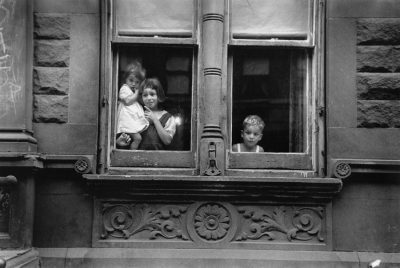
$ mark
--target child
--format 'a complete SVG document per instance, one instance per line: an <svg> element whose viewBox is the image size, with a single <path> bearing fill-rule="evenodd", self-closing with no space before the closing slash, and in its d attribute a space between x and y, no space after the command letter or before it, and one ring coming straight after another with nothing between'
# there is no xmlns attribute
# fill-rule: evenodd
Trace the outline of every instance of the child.
<svg viewBox="0 0 400 268"><path fill-rule="evenodd" d="M241 136L243 139L243 143L233 145L232 150L234 152L264 152L263 148L257 145L257 144L261 139L263 135L262 133L265 126L264 122L259 116L255 115L250 115L245 118L243 125L243 129L241 132Z"/></svg>
<svg viewBox="0 0 400 268"><path fill-rule="evenodd" d="M144 80L140 87L140 91L142 95L142 100L145 106L145 118L150 122L150 126L142 133L142 141L139 147L140 150L165 150L167 145L171 143L176 131L176 125L174 117L165 110L160 109L159 105L166 100L166 98L161 84L157 78L150 78Z"/></svg>
<svg viewBox="0 0 400 268"><path fill-rule="evenodd" d="M139 95L138 87L145 77L145 69L141 67L141 63L135 62L128 66L122 76L122 80L125 84L120 88L117 118L117 138L116 142L117 148L128 149L134 150L138 148L142 138L140 133L148 128L149 124L145 117L143 108L138 101Z"/></svg>

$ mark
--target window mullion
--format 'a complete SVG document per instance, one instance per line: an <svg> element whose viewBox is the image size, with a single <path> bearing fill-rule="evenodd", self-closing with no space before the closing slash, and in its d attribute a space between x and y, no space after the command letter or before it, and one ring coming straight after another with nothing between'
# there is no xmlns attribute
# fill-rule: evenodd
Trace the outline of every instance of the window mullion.
<svg viewBox="0 0 400 268"><path fill-rule="evenodd" d="M203 90L200 104L204 113L203 118L204 125L200 143L200 175L224 175L224 157L225 147L222 137L220 124L221 122L221 104L222 74L224 41L225 5L224 0L207 0L203 2L202 34L201 38L202 44L201 56L202 60L202 78Z"/></svg>

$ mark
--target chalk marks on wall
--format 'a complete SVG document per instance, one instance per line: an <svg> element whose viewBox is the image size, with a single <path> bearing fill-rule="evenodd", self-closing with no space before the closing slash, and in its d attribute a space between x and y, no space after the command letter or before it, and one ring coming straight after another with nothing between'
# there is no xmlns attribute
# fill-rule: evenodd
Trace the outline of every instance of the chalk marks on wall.
<svg viewBox="0 0 400 268"><path fill-rule="evenodd" d="M6 32L7 27L13 27L13 21L15 14L15 9L17 0L0 0L0 118L4 117L10 113L17 114L16 104L20 98L21 88L22 90L20 79L17 79L15 72L14 57L7 47L13 47L13 44L6 44L5 40L9 40L4 36L9 32L14 32L10 31Z"/></svg>

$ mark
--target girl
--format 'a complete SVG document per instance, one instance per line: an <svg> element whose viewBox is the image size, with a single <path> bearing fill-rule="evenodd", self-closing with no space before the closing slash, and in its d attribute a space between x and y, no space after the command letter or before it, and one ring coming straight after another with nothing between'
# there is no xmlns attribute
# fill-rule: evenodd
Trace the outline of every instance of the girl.
<svg viewBox="0 0 400 268"><path fill-rule="evenodd" d="M141 133L148 128L149 124L144 115L143 107L138 103L139 94L139 90L138 88L140 84L144 79L146 73L144 68L142 68L140 63L134 62L128 66L123 74L122 78L125 83L121 88L119 92L119 98L117 118L117 140L116 142L117 148L128 149L134 150L138 148L142 140Z"/></svg>
<svg viewBox="0 0 400 268"><path fill-rule="evenodd" d="M176 131L176 125L174 117L171 114L164 110L160 109L159 105L166 100L161 84L157 78L150 78L144 80L140 86L140 91L142 95L142 100L145 106L145 118L149 121L150 125L142 134L142 141L139 147L140 150L165 150L166 146L170 144Z"/></svg>

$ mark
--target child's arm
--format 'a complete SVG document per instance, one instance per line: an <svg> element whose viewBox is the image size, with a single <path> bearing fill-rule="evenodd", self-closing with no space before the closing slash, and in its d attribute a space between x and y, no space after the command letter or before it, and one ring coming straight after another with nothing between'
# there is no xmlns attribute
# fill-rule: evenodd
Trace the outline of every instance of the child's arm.
<svg viewBox="0 0 400 268"><path fill-rule="evenodd" d="M132 92L133 94L130 94L126 96L127 97L121 99L122 102L126 105L130 105L137 101L139 96L139 90L137 89L133 92L133 89Z"/></svg>
<svg viewBox="0 0 400 268"><path fill-rule="evenodd" d="M153 121L156 128L158 134L160 138L165 145L169 145L172 141L172 137L170 135L162 126L159 120L158 119L155 121Z"/></svg>
<svg viewBox="0 0 400 268"><path fill-rule="evenodd" d="M145 116L147 120L151 123L153 123L157 131L157 133L162 141L165 145L169 145L172 141L172 138L170 134L165 130L161 124L161 123L157 117L148 107L144 106L144 107L146 110ZM172 122L175 124L173 120Z"/></svg>

